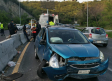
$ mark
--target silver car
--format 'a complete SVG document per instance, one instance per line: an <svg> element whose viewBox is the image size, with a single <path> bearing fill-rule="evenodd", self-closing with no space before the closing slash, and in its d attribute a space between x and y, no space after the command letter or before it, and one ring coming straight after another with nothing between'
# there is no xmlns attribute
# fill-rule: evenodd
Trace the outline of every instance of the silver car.
<svg viewBox="0 0 112 81"><path fill-rule="evenodd" d="M89 39L92 39L93 40L93 44L102 44L105 48L108 44L108 34L106 34L105 30L103 28L97 27L87 27L82 30L82 31L85 36Z"/></svg>

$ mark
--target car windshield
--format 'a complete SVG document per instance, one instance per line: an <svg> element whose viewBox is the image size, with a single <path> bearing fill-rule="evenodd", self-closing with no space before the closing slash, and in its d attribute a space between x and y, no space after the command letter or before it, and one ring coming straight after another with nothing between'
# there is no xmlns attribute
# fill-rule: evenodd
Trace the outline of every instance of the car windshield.
<svg viewBox="0 0 112 81"><path fill-rule="evenodd" d="M56 29L58 30L50 29L49 30L49 37L48 35L49 39L49 42L53 44L83 44L81 43L85 44L83 43L89 43L87 39L77 30L62 30Z"/></svg>
<svg viewBox="0 0 112 81"><path fill-rule="evenodd" d="M97 34L105 34L105 33L104 29L100 28L95 28L91 30L92 33Z"/></svg>

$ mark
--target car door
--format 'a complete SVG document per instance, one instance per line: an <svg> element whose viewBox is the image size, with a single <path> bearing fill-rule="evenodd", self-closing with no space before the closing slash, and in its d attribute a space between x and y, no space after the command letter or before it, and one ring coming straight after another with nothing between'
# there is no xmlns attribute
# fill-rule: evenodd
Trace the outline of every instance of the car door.
<svg viewBox="0 0 112 81"><path fill-rule="evenodd" d="M38 52L39 43L42 38L43 32L43 28L42 28L36 38L35 45L36 51L39 58L41 56L39 55Z"/></svg>
<svg viewBox="0 0 112 81"><path fill-rule="evenodd" d="M89 29L85 28L82 30L82 32L88 39L90 32L89 34Z"/></svg>
<svg viewBox="0 0 112 81"><path fill-rule="evenodd" d="M42 61L45 49L45 45L40 44L40 43L42 40L46 41L46 32L44 28L43 30L42 37L39 38L38 45L38 53L37 53L39 57L40 60Z"/></svg>

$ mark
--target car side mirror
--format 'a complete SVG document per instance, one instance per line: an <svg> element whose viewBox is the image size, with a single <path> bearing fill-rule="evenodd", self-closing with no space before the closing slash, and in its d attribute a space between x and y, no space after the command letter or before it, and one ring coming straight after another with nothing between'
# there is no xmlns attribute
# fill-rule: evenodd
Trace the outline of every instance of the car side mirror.
<svg viewBox="0 0 112 81"><path fill-rule="evenodd" d="M40 43L40 45L45 45L46 43L46 41L45 40L41 40Z"/></svg>
<svg viewBox="0 0 112 81"><path fill-rule="evenodd" d="M93 43L93 40L91 39L88 40L92 43Z"/></svg>

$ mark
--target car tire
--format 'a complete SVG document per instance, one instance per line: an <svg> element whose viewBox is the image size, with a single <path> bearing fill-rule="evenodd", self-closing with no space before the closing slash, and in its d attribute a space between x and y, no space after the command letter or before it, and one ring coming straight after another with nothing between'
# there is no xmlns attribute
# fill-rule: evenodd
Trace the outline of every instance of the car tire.
<svg viewBox="0 0 112 81"><path fill-rule="evenodd" d="M42 79L43 79L47 78L47 74L45 72L42 68L43 67L47 66L46 65L46 61L44 59L40 64L37 70L37 75Z"/></svg>
<svg viewBox="0 0 112 81"><path fill-rule="evenodd" d="M35 47L34 49L35 55L35 59L39 59L37 55L37 52Z"/></svg>
<svg viewBox="0 0 112 81"><path fill-rule="evenodd" d="M103 44L103 47L107 47L107 44Z"/></svg>

